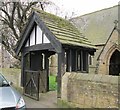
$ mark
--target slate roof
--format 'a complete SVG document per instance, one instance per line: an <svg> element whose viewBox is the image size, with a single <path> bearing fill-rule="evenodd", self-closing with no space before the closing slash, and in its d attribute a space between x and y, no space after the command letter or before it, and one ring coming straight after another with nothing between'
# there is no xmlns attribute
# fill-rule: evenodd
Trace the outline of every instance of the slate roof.
<svg viewBox="0 0 120 110"><path fill-rule="evenodd" d="M62 44L72 45L77 46L81 46L89 48L95 48L95 47L88 39L83 36L82 35L78 29L71 23L69 21L62 18L46 12L36 9L33 10L38 14L40 18L45 24L49 29Z"/></svg>
<svg viewBox="0 0 120 110"><path fill-rule="evenodd" d="M111 33L114 28L115 24L114 23L115 20L118 20L118 6L114 6L109 8L104 9L94 12L87 14L77 17L70 19L70 22L74 24L90 41L95 45L100 45L105 44Z"/></svg>
<svg viewBox="0 0 120 110"><path fill-rule="evenodd" d="M26 43L30 33L32 30L33 25L34 27L34 22L36 22L39 26L41 28L40 24L41 26L42 24L42 26L47 33L48 35L48 31L49 31L49 35L46 36L49 36L50 38L48 38L51 42L51 44L55 46L54 44L56 44L56 49L59 53L61 50L61 44L64 45L77 46L86 48L90 50L90 51L94 51L96 50L96 46L91 43L87 38L83 36L77 28L71 23L69 21L62 18L49 13L45 12L41 10L35 9L33 9L33 12L29 18L23 31L21 34L21 38L18 43L16 50L15 50L17 55L18 55L22 48L25 44ZM52 38L50 37L54 37Z"/></svg>

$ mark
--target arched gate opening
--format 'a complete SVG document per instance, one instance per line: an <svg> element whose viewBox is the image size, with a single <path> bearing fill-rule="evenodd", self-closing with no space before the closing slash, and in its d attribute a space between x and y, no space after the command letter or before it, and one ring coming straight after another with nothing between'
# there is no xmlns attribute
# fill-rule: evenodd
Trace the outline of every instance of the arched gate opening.
<svg viewBox="0 0 120 110"><path fill-rule="evenodd" d="M46 50L43 50L39 51L32 51L27 53L24 57L25 60L24 65L24 75L23 73L24 81L24 94L34 99L39 100L39 93L44 93L49 91L49 57L54 54L55 54L55 52Z"/></svg>

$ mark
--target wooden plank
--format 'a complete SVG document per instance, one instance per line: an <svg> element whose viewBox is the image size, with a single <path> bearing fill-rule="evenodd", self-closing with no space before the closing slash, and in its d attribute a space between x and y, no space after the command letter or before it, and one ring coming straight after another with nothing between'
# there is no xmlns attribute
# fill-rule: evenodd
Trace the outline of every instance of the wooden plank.
<svg viewBox="0 0 120 110"><path fill-rule="evenodd" d="M27 80L25 80L26 82L24 88L24 94L34 99L39 100L39 71L37 71L25 70L25 74L27 74ZM34 93L34 95L30 94L33 93ZM34 88L34 92L33 90ZM28 77L29 77L29 78L28 79ZM29 88L29 86L30 86L30 87Z"/></svg>
<svg viewBox="0 0 120 110"><path fill-rule="evenodd" d="M22 51L21 58L21 86L24 87L24 65L25 67L24 62L24 56Z"/></svg>
<svg viewBox="0 0 120 110"><path fill-rule="evenodd" d="M61 68L62 73L61 76L63 76L66 71L65 68L65 61L66 63L65 58L65 49L62 49L62 57L61 55L62 59L62 63Z"/></svg>
<svg viewBox="0 0 120 110"><path fill-rule="evenodd" d="M68 72L68 51L65 47L66 59L66 72Z"/></svg>
<svg viewBox="0 0 120 110"><path fill-rule="evenodd" d="M42 32L42 45L44 43L43 38L44 40L44 32Z"/></svg>
<svg viewBox="0 0 120 110"><path fill-rule="evenodd" d="M40 87L39 85L40 89L40 93L46 93L47 91L47 86L48 88L47 81L47 70L46 69L42 69L44 70L40 71Z"/></svg>
<svg viewBox="0 0 120 110"><path fill-rule="evenodd" d="M77 73L77 63L78 57L77 59L78 55L77 56L78 53L76 49L75 54L75 70Z"/></svg>
<svg viewBox="0 0 120 110"><path fill-rule="evenodd" d="M33 46L27 47L24 48L24 51L25 53L31 51L46 50L54 50L53 46L49 43L47 44L48 43L44 44L38 44Z"/></svg>
<svg viewBox="0 0 120 110"><path fill-rule="evenodd" d="M47 54L45 54L45 68L47 71L47 91L49 91L49 55Z"/></svg>
<svg viewBox="0 0 120 110"><path fill-rule="evenodd" d="M28 46L30 46L30 36L28 39Z"/></svg>
<svg viewBox="0 0 120 110"><path fill-rule="evenodd" d="M67 72L71 72L72 71L72 67L71 69L72 65L71 62L72 64L72 59L71 61L72 57L71 59L72 55L71 49L68 49L66 52L67 61L66 64L67 62L66 66L67 66L66 70Z"/></svg>
<svg viewBox="0 0 120 110"><path fill-rule="evenodd" d="M81 64L80 62L81 66L81 70L83 73L83 51L81 49L80 53L81 59Z"/></svg>
<svg viewBox="0 0 120 110"><path fill-rule="evenodd" d="M69 59L69 64L70 62L69 67L70 65L69 70L70 68L69 72L72 72L72 50L70 48L70 51L69 56L70 54Z"/></svg>
<svg viewBox="0 0 120 110"><path fill-rule="evenodd" d="M76 69L76 49L72 50L74 49L71 50L72 54L71 52L72 56L71 61L72 67L72 71L74 71L75 73Z"/></svg>
<svg viewBox="0 0 120 110"><path fill-rule="evenodd" d="M86 54L86 72L88 73L89 72L89 68L88 59L88 55L89 55L87 51Z"/></svg>
<svg viewBox="0 0 120 110"><path fill-rule="evenodd" d="M35 25L35 44L36 46L37 38L37 25Z"/></svg>
<svg viewBox="0 0 120 110"><path fill-rule="evenodd" d="M28 69L29 71L30 67L30 62L27 61L30 61L30 53L24 54L24 52L21 53L25 55L24 56L23 63L24 61L23 65L24 67L20 69L23 70L23 87L25 87L27 78L26 75L27 77L25 70ZM28 65L28 63L29 63L29 64Z"/></svg>
<svg viewBox="0 0 120 110"><path fill-rule="evenodd" d="M65 51L66 50L62 49L62 53L59 53L58 56L58 69L57 82L58 83L57 96L59 98L61 98L61 81L62 77L65 72Z"/></svg>

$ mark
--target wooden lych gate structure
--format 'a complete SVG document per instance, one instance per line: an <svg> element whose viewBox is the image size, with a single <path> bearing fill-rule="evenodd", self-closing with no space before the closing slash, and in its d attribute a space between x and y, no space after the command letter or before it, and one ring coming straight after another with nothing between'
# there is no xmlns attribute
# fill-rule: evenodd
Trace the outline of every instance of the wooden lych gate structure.
<svg viewBox="0 0 120 110"><path fill-rule="evenodd" d="M38 10L35 9L34 11L29 18L29 19L23 32L21 35L21 39L18 43L18 45L16 49L16 54L18 55L21 51L21 68L22 73L21 76L21 83L24 89L24 94L33 98L39 100L39 93L41 92L45 92L49 91L49 59L51 55L57 54L58 56L58 64L57 83L58 88L57 91L57 97L60 98L61 96L61 78L65 72L70 72L75 71L75 72L79 71L84 73L88 73L89 72L88 67L88 56L89 54L93 55L96 49L95 48L88 40L88 39L81 35L81 33L77 30L75 26L74 26L68 21L54 15Z"/></svg>

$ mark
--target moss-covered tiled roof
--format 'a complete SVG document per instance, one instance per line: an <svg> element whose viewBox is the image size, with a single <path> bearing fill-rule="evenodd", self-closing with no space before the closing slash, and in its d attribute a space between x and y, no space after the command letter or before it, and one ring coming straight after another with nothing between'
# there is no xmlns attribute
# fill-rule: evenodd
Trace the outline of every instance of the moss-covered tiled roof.
<svg viewBox="0 0 120 110"><path fill-rule="evenodd" d="M83 36L82 35L78 29L71 23L69 21L62 18L46 12L40 10L34 9L34 11L38 14L40 18L45 24L49 29L55 36L57 39L58 40L63 44L78 46L83 46L89 48L95 48L95 46L91 44L91 43L88 39Z"/></svg>
<svg viewBox="0 0 120 110"><path fill-rule="evenodd" d="M95 45L98 45L105 44L111 33L115 25L114 22L116 20L118 20L118 6L114 6L109 8L104 9L94 12L88 14L73 18L70 20L86 37Z"/></svg>

